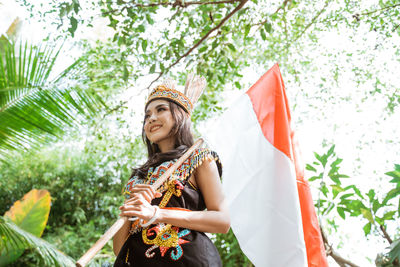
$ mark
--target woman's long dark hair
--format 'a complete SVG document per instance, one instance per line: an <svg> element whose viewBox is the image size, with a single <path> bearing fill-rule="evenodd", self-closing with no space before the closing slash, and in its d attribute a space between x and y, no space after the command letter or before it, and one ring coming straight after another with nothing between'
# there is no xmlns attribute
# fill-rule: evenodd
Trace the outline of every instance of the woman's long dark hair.
<svg viewBox="0 0 400 267"><path fill-rule="evenodd" d="M147 147L148 154L148 158L147 162L138 168L133 169L132 173L131 178L135 175L139 176L139 178L144 179L146 178L148 169L151 167L155 167L166 161L178 158L186 152L186 150L194 144L194 139L191 130L191 122L190 118L184 109L177 104L167 99L169 105L170 111L175 122L173 127L171 130L170 135L175 136L175 142L174 149L167 152L161 153L161 152L157 144L152 144L145 134L144 127L145 120L142 129L142 138Z"/></svg>

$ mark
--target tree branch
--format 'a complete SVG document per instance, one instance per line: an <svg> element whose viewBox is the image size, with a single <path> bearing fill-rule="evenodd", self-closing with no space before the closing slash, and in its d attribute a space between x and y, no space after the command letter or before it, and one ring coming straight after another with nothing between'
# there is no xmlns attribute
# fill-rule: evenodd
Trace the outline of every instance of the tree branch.
<svg viewBox="0 0 400 267"><path fill-rule="evenodd" d="M178 58L175 62L170 65L161 72L159 74L156 79L153 80L147 87L140 91L142 91L146 89L148 89L166 73L174 66L180 62L183 58L187 56L203 42L208 38L210 34L217 30L231 17L243 7L248 0L241 0L239 5L233 10L224 18L221 21L218 25L213 28L204 36L192 47L184 54ZM108 115L118 110L125 105L129 101L125 101L120 103L120 104L109 110L103 115L103 119ZM211 3L234 2L238 2L238 0L230 0L230 1L208 2L203 2L206 3Z"/></svg>
<svg viewBox="0 0 400 267"><path fill-rule="evenodd" d="M293 1L291 0L284 0L284 2L275 10L276 11L271 14L270 15L270 16L277 13L281 10L285 8L286 8L286 7L290 1L291 2ZM260 26L260 27L264 25L264 24L268 22L268 18L263 21L258 23L252 24L251 27L256 26Z"/></svg>
<svg viewBox="0 0 400 267"><path fill-rule="evenodd" d="M394 32L399 28L400 24L398 24L393 28L392 32Z"/></svg>
<svg viewBox="0 0 400 267"><path fill-rule="evenodd" d="M338 264L339 266L344 267L349 267L347 266L354 267L359 267L359 266L344 258L337 253L332 247L332 245L330 245L324 231L323 230L321 226L320 225L320 229L324 244L325 245L326 253L327 256L331 256Z"/></svg>
<svg viewBox="0 0 400 267"><path fill-rule="evenodd" d="M114 13L118 11L121 13L124 9L126 9L134 7L146 8L151 7L161 6L165 6L180 7L185 8L192 5L209 5L228 4L232 4L236 2L240 2L240 0L232 0L210 1L206 2L196 1L192 1L186 2L182 0L175 0L175 2L163 2L144 4L132 2L124 2L125 5L123 6L121 10L115 9L110 10L101 14L104 16L107 15Z"/></svg>
<svg viewBox="0 0 400 267"><path fill-rule="evenodd" d="M386 6L382 8L362 13L356 13L351 16L356 20L359 21L361 20L361 16L366 16L377 12L382 11L393 8L399 6L400 6L400 4L393 4L395 5L387 6ZM338 18L340 19L329 17L319 22L324 23L330 21L334 21L338 22L346 19L346 17L342 16L344 17Z"/></svg>
<svg viewBox="0 0 400 267"><path fill-rule="evenodd" d="M400 6L400 3L396 4L390 6L386 6L382 8L376 10L368 11L370 12L361 13L362 16L369 15L376 12L382 11L393 8L399 6ZM359 14L354 14L357 15L361 15Z"/></svg>
<svg viewBox="0 0 400 267"><path fill-rule="evenodd" d="M295 39L290 42L293 43L297 41L312 25L316 23L316 21L320 15L324 12L327 7L329 3L329 1L326 1L324 6L313 18L310 23L306 25L306 26L303 30L299 35L297 35Z"/></svg>
<svg viewBox="0 0 400 267"><path fill-rule="evenodd" d="M177 64L184 58L186 57L202 43L215 31L222 27L223 24L231 17L243 7L248 0L241 0L239 5L233 10L225 17L224 17L218 25L213 28L205 35L193 46L185 53L179 57L178 56L177 60L164 69L164 71L161 71L157 78L152 81L147 88L148 89L166 73L173 67Z"/></svg>
<svg viewBox="0 0 400 267"><path fill-rule="evenodd" d="M187 7L191 5L209 5L226 4L230 4L235 2L239 2L239 0L228 0L214 1L204 2L198 1L194 1L186 2L181 0L177 0L174 2L163 2L147 4L142 4L131 2L132 6L138 7L142 7L146 8L147 7L164 6L168 6L177 7L177 6L182 7Z"/></svg>
<svg viewBox="0 0 400 267"><path fill-rule="evenodd" d="M392 244L393 241L392 240L388 234L384 225L380 225L380 227L379 227L383 234L385 238L389 243L390 244Z"/></svg>

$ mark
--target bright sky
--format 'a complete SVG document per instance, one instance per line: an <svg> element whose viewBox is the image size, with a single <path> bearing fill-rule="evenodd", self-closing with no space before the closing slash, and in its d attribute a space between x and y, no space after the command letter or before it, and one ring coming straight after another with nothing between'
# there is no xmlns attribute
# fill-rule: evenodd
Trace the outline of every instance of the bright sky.
<svg viewBox="0 0 400 267"><path fill-rule="evenodd" d="M363 100L364 92L372 90L374 81L368 82L360 87L353 81L354 73L350 67L351 63L366 64L366 58L361 56L353 56L350 63L346 57L342 56L341 51L351 52L356 55L359 50L366 49L372 51L377 43L381 44L384 48L376 50L377 59L371 63L377 70L386 64L394 70L400 70L400 62L393 57L395 49L393 43L400 43L399 36L384 41L380 40L375 33L371 32L367 29L360 29L360 34L349 37L350 33L343 29L341 32L326 32L321 34L319 50L304 50L298 56L303 58L319 56L318 72L312 76L301 79L303 85L299 86L289 77L284 77L290 104L297 107L292 108L293 123L299 138L305 163L314 161L313 152L325 152L328 148L322 149L322 143L336 143L336 152L344 160L342 164L342 172L351 176L351 182L356 184L363 188L371 188L372 183L377 190L389 180L383 176L385 172L392 170L395 163L400 164L400 123L399 108L395 110L395 115L387 116L385 108L386 102L378 93ZM343 240L348 240L352 245L342 244L345 249L338 252L361 266L374 266L374 262L377 251L382 251L386 244L379 239L372 238L367 244L358 220L352 219L343 220L338 219L337 223L341 226ZM11 0L0 0L0 34L4 33L17 15L24 20L22 32L25 39L29 39L33 42L39 42L47 35L48 31L42 31L43 25L31 18L26 10ZM327 51L338 54L337 59L343 67L340 71L339 83L328 90L334 90L335 94L325 93L318 85L322 76L329 78L332 74L328 72L331 58L322 55ZM100 18L94 25L94 29L86 29L82 32L77 33L77 39L85 37L91 40L102 39L112 36L112 32ZM245 77L244 84L252 85L267 69L253 69L249 68L243 71ZM63 54L59 64L60 71L78 55L81 51L67 46L68 53ZM393 84L400 85L400 76L390 72L380 74L380 78ZM229 106L239 94L243 93L247 88L240 91L235 90L225 92L226 102L222 105ZM341 240L338 236L330 236L330 242L334 244L340 244ZM136 114L141 114L143 107L139 105L130 105L136 107ZM396 226L392 225L388 232L393 233ZM386 88L385 90L393 91L399 88ZM332 260L330 266L337 266ZM366 260L366 256L370 257L371 262ZM124 94L123 98L132 97ZM322 100L327 100L326 105ZM143 80L138 84L144 84ZM384 182L379 181L382 177Z"/></svg>

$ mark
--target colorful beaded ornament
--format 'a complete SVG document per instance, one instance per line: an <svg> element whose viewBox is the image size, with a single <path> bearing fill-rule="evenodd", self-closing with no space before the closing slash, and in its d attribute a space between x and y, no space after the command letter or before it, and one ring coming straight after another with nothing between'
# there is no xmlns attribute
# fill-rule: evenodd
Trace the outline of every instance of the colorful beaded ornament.
<svg viewBox="0 0 400 267"><path fill-rule="evenodd" d="M130 231L131 234L141 231L142 235L142 239L144 243L151 246L146 250L145 255L148 259L153 257L158 249L162 258L168 253L171 259L175 261L180 259L184 253L181 245L190 242L184 238L192 232L188 229L184 229L168 224L161 223L142 228L137 224L132 224ZM180 197L185 184L191 175L205 160L216 161L221 168L221 163L218 156L215 152L205 148L200 148L195 150L191 156L183 162L181 166L177 168L171 176L157 191L163 193L162 200L158 206L165 209L172 196ZM128 199L133 187L137 184L152 184L172 165L177 161L176 160L167 161L154 168L149 168L146 179L141 179L136 175L130 179L126 185L124 194ZM222 170L219 168L219 174L222 175ZM171 208L175 210L180 208Z"/></svg>
<svg viewBox="0 0 400 267"><path fill-rule="evenodd" d="M194 105L197 101L201 95L206 85L206 81L204 77L198 76L192 75L194 74L189 74L186 81L185 88L183 93L175 89L175 85L174 81L170 80L165 81L164 84L158 86L152 90L146 102L146 107L152 101L156 99L165 99L170 100L179 105L190 115L193 109Z"/></svg>
<svg viewBox="0 0 400 267"><path fill-rule="evenodd" d="M153 100L158 99L166 99L170 100L179 105L188 113L190 114L193 107L193 105L189 99L182 93L174 89L171 89L163 85L159 85L161 86L158 86L151 92L147 101L146 106Z"/></svg>

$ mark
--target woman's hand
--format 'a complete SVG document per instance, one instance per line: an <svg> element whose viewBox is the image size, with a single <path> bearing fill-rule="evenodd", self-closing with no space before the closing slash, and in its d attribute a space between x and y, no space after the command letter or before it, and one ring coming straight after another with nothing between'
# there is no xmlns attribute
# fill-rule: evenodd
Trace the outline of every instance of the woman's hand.
<svg viewBox="0 0 400 267"><path fill-rule="evenodd" d="M153 207L141 194L138 194L124 203L124 205L120 207L121 212L120 215L121 216L133 217L137 217L146 221L150 220L154 215L157 207Z"/></svg>
<svg viewBox="0 0 400 267"><path fill-rule="evenodd" d="M156 192L150 185L146 184L138 184L131 190L130 199L126 200L120 208L121 212L120 216L124 216L131 217L135 216L147 221L153 217L155 213L155 207L151 206L150 202L155 198L163 196L160 192Z"/></svg>
<svg viewBox="0 0 400 267"><path fill-rule="evenodd" d="M151 185L145 184L138 184L134 186L131 191L130 198L126 202L128 201L137 195L140 194L149 202L150 202L155 198L161 197L162 194L160 192L156 192Z"/></svg>

